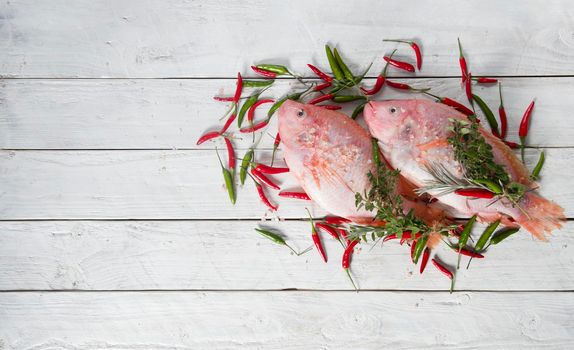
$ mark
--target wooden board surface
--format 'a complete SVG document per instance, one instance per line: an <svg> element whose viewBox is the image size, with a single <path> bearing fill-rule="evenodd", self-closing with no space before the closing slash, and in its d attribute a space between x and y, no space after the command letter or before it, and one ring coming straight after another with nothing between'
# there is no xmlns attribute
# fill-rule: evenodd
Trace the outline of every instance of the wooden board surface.
<svg viewBox="0 0 574 350"><path fill-rule="evenodd" d="M36 80L4 80L0 94L0 148L15 149L177 149L214 148L211 144L196 146L197 139L206 131L216 129L223 124L219 120L227 108L227 104L214 102L211 97L218 94L229 95L233 93L235 81L227 79L210 80ZM509 139L516 141L519 122L525 109L532 99L536 98L537 103L532 120L531 132L527 142L534 146L557 147L573 146L574 118L565 118L565 111L574 111L574 100L568 97L574 94L574 78L512 78L502 79L505 105L509 118ZM461 103L467 100L457 78L445 79L424 79L408 80L414 86L431 87L434 94L458 99ZM498 108L499 101L497 85L474 88L475 92L484 98L494 111ZM279 98L296 86L292 80L282 80L266 93L266 97ZM387 87L379 98L425 98L420 95L401 93ZM277 129L275 123L271 124L260 147L270 147ZM243 139L236 142L238 148L247 148L252 138L241 135ZM373 80L369 79L367 83L370 87ZM345 110L352 113L352 106ZM268 107L262 106L262 112Z"/></svg>
<svg viewBox="0 0 574 350"><path fill-rule="evenodd" d="M449 293L341 292L163 292L115 293L0 293L0 314L2 321L0 332L1 345L7 349L155 349L253 349L270 348L293 349L333 349L348 348L351 343L353 349L389 348L398 349L455 349L459 348L486 349L541 349L568 349L574 341L573 300L570 293L551 292L545 293Z"/></svg>
<svg viewBox="0 0 574 350"><path fill-rule="evenodd" d="M308 62L326 69L323 44L337 45L353 70L359 71L375 60L368 77L374 77L382 68L382 55L397 47L382 38L414 38L423 44L424 69L414 76L392 70L391 76L419 87L430 87L435 94L466 101L460 85L456 39L460 36L472 74L503 77L505 103L510 119L510 140L516 140L516 130L525 107L535 97L537 101L528 143L546 150L547 162L542 173L542 193L563 206L569 218L574 219L573 163L574 23L570 1L395 1L312 2L210 1L35 1L17 0L0 3L0 124L0 350L175 349L381 349L570 349L574 343L573 221L543 244L522 232L467 269L458 270L455 294L448 294L449 281L431 265L422 277L409 261L408 249L393 242L381 248L364 245L355 253L351 271L363 292L355 293L340 266L341 245L323 236L330 262L325 265L314 250L298 258L252 231L257 225L280 230L297 250L311 245L304 209L308 205L316 217L326 213L307 202L281 199L279 212L271 215L259 201L251 184L240 190L236 207L229 205L214 152L222 142L194 145L200 134L217 127L226 106L211 99L216 94L231 95L237 70L250 76L249 64L265 62L288 64L294 72L309 77ZM262 135L260 160L268 160L276 121ZM297 86L294 79L281 79L267 94L276 98ZM474 88L495 110L498 105L498 90L495 86ZM441 247L436 253L452 268L457 256ZM252 140L244 137L233 141L240 157ZM277 176L283 188L297 188L289 175ZM413 98L387 88L381 98ZM397 58L413 61L410 49L401 45ZM531 166L537 159L538 150L527 150L527 163Z"/></svg>
<svg viewBox="0 0 574 350"><path fill-rule="evenodd" d="M315 250L298 257L290 253L287 248L275 245L255 232L254 227L272 229L283 234L295 249L301 250L312 245L308 222L297 221L275 222L237 221L41 221L37 222L0 222L0 290L256 290L306 289L311 290L353 290L352 286L341 268L342 246L322 232L323 241L330 261L325 265ZM569 222L563 230L557 231L547 243L536 241L526 232L521 232L508 240L507 246L492 247L484 260L474 260L468 271L463 267L457 274L456 290L516 291L525 290L574 290L574 223ZM450 283L429 263L428 270L422 277L409 258L409 246L400 246L397 242L389 242L383 245L362 244L353 257L352 272L361 289L374 290L447 290ZM456 266L456 253L443 248L435 253L450 266ZM478 226L474 234L481 234Z"/></svg>
<svg viewBox="0 0 574 350"><path fill-rule="evenodd" d="M3 54L0 58L0 69L5 77L152 77L232 77L238 71L246 71L250 64L259 62L288 63L297 72L309 74L304 65L312 61L327 66L322 49L326 42L338 45L354 67L363 66L396 46L391 43L383 43L382 39L417 38L424 44L425 62L422 74L429 76L459 75L456 38L460 37L469 57L472 73L495 75L573 75L574 69L571 63L574 56L571 2L567 0L546 1L543 6L537 0L501 2L494 0L461 3L457 0L376 2L365 0L349 2L339 1L326 6L323 2L291 1L287 7L284 2L237 1L232 4L224 1L148 1L143 5L137 0L105 2L86 0L76 1L55 0L47 2L11 1L0 5L3 17L0 33ZM373 68L374 72L380 71L382 64L379 58ZM404 46L401 58L410 56L409 48Z"/></svg>

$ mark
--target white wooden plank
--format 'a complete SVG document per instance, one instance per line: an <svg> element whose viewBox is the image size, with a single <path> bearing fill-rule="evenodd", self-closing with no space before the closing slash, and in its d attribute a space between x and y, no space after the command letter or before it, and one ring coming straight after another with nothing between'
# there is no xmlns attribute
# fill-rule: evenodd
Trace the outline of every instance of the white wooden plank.
<svg viewBox="0 0 574 350"><path fill-rule="evenodd" d="M325 265L315 250L299 257L291 254L287 248L276 245L255 233L254 228L260 226L282 232L288 239L288 243L299 250L312 245L308 222L259 223L252 221L198 221L60 222L0 222L0 290L148 290L152 289L235 290L302 289L327 290L353 290L352 286L341 268L342 247L327 235L321 234L329 260ZM574 224L570 221L564 230L555 232L548 243L533 240L528 233L522 232L510 238L504 244L489 250L484 260L474 260L469 270L463 268L457 272L456 290L498 290L502 291L547 290L574 290L574 284ZM371 249L371 244L362 244L355 254L352 263L352 273L361 289L407 290L447 290L450 282L430 264L422 276L409 260L409 247L391 242ZM436 253L446 263L456 266L456 253L442 247ZM479 235L482 231L477 228L474 234Z"/></svg>
<svg viewBox="0 0 574 350"><path fill-rule="evenodd" d="M195 142L205 131L223 125L218 120L225 110L227 105L211 100L218 93L232 94L235 82L231 80L14 80L4 80L0 92L0 147L14 149L67 149L196 148ZM552 146L574 146L571 136L574 132L574 124L567 111L574 110L574 101L570 98L574 93L574 78L530 78L514 79L503 79L505 102L510 120L509 138L516 140L517 127L524 110L533 97L537 97L537 104L533 118L529 140L531 145ZM409 83L423 87L432 87L433 93L466 101L458 79L422 79ZM491 87L479 87L475 89L494 109L498 108L498 90L496 85ZM290 89L292 81L280 81L266 96L279 97ZM387 88L379 98L412 98L418 95L400 93ZM269 147L273 138L266 135L261 146ZM251 138L247 137L238 147L247 147ZM274 134L277 128L274 124L269 128L270 134Z"/></svg>
<svg viewBox="0 0 574 350"><path fill-rule="evenodd" d="M425 59L422 74L439 76L459 74L456 38L461 37L473 71L477 74L512 75L574 74L573 60L571 2L567 0L545 1L543 9L538 1L486 1L461 3L455 0L443 0L433 3L408 0L399 2L335 1L326 6L322 2L292 1L288 7L282 2L243 1L232 4L222 1L142 1L132 0L105 2L84 0L78 1L53 0L48 2L10 1L1 5L2 23L0 34L3 54L0 58L0 69L4 76L19 77L142 77L229 76L254 62L269 61L288 63L297 70L303 71L305 63L317 61L325 65L323 46L326 42L339 45L351 62L365 65L374 58L378 58L373 71L381 70L381 55L395 46L390 43L381 43L384 38L418 38L423 44ZM406 45L403 54L413 56Z"/></svg>
<svg viewBox="0 0 574 350"><path fill-rule="evenodd" d="M2 318L0 340L6 349L171 349L333 349L348 348L351 343L353 349L460 349L569 349L574 341L574 306L572 293L448 293L354 292L189 292L157 293L1 293L0 298L0 314Z"/></svg>
<svg viewBox="0 0 574 350"><path fill-rule="evenodd" d="M27 219L185 219L260 218L266 216L286 218L298 218L305 217L304 207L310 204L305 201L289 199L277 200L274 191L269 191L271 198L281 203L276 215L269 215L260 201L251 181L246 182L246 188L238 191L238 203L234 206L230 204L214 150L190 150L186 151L0 151L1 194L0 207L0 219L28 220ZM573 149L568 148L546 149L546 162L541 180L542 194L562 205L570 218L574 215L574 189L564 175L574 172L571 161ZM283 189L297 188L293 178L288 173L276 176ZM538 153L532 150L528 154L528 164L532 165L537 161ZM270 152L266 152L259 159L267 163ZM315 213L320 216L324 213L316 208Z"/></svg>

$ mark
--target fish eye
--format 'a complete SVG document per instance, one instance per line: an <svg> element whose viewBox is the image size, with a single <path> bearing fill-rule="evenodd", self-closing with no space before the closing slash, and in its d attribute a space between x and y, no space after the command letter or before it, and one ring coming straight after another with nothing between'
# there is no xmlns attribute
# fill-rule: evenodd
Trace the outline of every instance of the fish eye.
<svg viewBox="0 0 574 350"><path fill-rule="evenodd" d="M301 109L297 112L297 116L300 118L303 118L305 115L305 111L302 109Z"/></svg>
<svg viewBox="0 0 574 350"><path fill-rule="evenodd" d="M391 114L392 112L392 114L396 113L397 109L395 107L391 107L389 110Z"/></svg>

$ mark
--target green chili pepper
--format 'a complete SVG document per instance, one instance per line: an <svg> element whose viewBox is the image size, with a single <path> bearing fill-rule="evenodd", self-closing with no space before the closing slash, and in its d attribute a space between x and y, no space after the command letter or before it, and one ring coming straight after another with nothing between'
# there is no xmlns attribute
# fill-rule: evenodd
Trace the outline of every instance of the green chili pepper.
<svg viewBox="0 0 574 350"><path fill-rule="evenodd" d="M331 49L328 45L325 45L325 49L328 60L333 74L337 80L342 80L344 79L344 75L335 58Z"/></svg>
<svg viewBox="0 0 574 350"><path fill-rule="evenodd" d="M464 247L466 245L472 231L472 229L477 217L477 215L473 215L466 224L460 236L459 240L459 244L458 244L460 248Z"/></svg>
<svg viewBox="0 0 574 350"><path fill-rule="evenodd" d="M473 180L475 183L486 186L490 191L496 194L500 194L502 193L502 189L499 185L492 181L484 179L479 179L481 180Z"/></svg>
<svg viewBox="0 0 574 350"><path fill-rule="evenodd" d="M256 103L258 99L260 94L258 93L249 97L243 104L237 116L238 126L240 129L246 113L252 105Z"/></svg>
<svg viewBox="0 0 574 350"><path fill-rule="evenodd" d="M338 65L341 69L343 73L343 74L348 80L353 82L355 79L354 75L352 73L339 54L337 48L333 48L334 57L336 60Z"/></svg>
<svg viewBox="0 0 574 350"><path fill-rule="evenodd" d="M256 67L267 71L275 73L278 75L282 75L289 74L289 72L288 68L282 65L266 64L260 64L256 66Z"/></svg>
<svg viewBox="0 0 574 350"><path fill-rule="evenodd" d="M487 119L488 122L493 134L497 136L500 135L499 132L498 127L498 123L492 111L484 101L478 96L474 94L472 94L474 101L476 101L482 111Z"/></svg>
<svg viewBox="0 0 574 350"><path fill-rule="evenodd" d="M258 228L254 229L264 237L269 239L275 243L281 245L287 245L285 241L281 236L270 231Z"/></svg>
<svg viewBox="0 0 574 350"><path fill-rule="evenodd" d="M424 235L426 236L419 238L416 243L414 255L414 259L413 260L415 264L417 264L420 257L426 246L428 239L428 235Z"/></svg>
<svg viewBox="0 0 574 350"><path fill-rule="evenodd" d="M274 82L274 80L243 80L243 87L252 87L250 88L257 87L266 87L272 85Z"/></svg>
<svg viewBox="0 0 574 350"><path fill-rule="evenodd" d="M271 107L268 112L268 118L272 118L271 117L281 106L286 100L291 100L296 101L306 92L311 88L309 88L299 93L294 93L286 96L276 101Z"/></svg>
<svg viewBox="0 0 574 350"><path fill-rule="evenodd" d="M477 242L474 248L475 251L478 252L482 251L482 250L500 223L500 220L497 220L489 225L484 231Z"/></svg>
<svg viewBox="0 0 574 350"><path fill-rule="evenodd" d="M499 230L492 238L490 242L491 244L495 245L499 243L507 238L520 230L520 228L504 228L500 230Z"/></svg>
<svg viewBox="0 0 574 350"><path fill-rule="evenodd" d="M216 148L217 159L218 158L222 171L225 183L228 193L230 199L233 205L236 201L236 197L233 184L233 177L232 172L228 169L224 167L218 152Z"/></svg>
<svg viewBox="0 0 574 350"><path fill-rule="evenodd" d="M543 150L540 154L539 159L530 176L532 180L536 180L537 179L544 164L545 160L545 154Z"/></svg>
<svg viewBox="0 0 574 350"><path fill-rule="evenodd" d="M381 165L380 152L380 151L377 139L373 138L371 138L372 151L373 155L373 161L376 167L378 167Z"/></svg>
<svg viewBox="0 0 574 350"><path fill-rule="evenodd" d="M341 95L337 96L334 96L332 99L334 102L341 103L349 102L359 100L366 100L366 97L361 95Z"/></svg>
<svg viewBox="0 0 574 350"><path fill-rule="evenodd" d="M253 148L250 148L246 153L243 158L240 168L240 179L241 185L243 185L245 181L247 174L247 170L252 159L254 154L254 152Z"/></svg>
<svg viewBox="0 0 574 350"><path fill-rule="evenodd" d="M354 110L351 116L351 117L354 121L358 116L361 112L362 113L366 104L367 103L363 103L359 105L358 105Z"/></svg>
<svg viewBox="0 0 574 350"><path fill-rule="evenodd" d="M472 229L477 217L475 213L469 220L466 224L459 238L459 241L458 246L459 250L466 246L468 240L472 231ZM460 266L461 254L459 253L458 255L457 270Z"/></svg>

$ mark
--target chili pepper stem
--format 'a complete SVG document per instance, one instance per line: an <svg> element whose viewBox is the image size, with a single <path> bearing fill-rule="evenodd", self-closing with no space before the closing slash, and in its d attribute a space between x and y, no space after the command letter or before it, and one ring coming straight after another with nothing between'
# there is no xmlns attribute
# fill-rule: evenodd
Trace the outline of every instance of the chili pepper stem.
<svg viewBox="0 0 574 350"><path fill-rule="evenodd" d="M346 268L345 271L356 292L360 291L359 290L357 286L354 281L350 272L350 268Z"/></svg>

